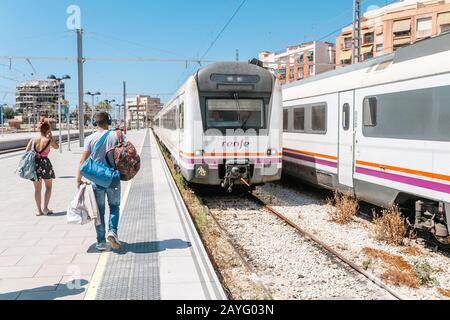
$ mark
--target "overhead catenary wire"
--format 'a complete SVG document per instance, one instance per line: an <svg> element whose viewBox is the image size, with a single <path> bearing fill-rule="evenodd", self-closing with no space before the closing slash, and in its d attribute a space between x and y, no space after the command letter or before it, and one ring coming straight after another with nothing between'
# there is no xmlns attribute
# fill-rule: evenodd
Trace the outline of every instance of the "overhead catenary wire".
<svg viewBox="0 0 450 320"><path fill-rule="evenodd" d="M247 1L248 0L243 0L241 3L233 13L222 28L214 39L210 44L203 54L201 55L199 60L200 60L197 64L201 64L201 60L202 60L207 56L210 51L214 46L231 23ZM178 86L181 79L185 77L186 71L189 73L193 72L192 68L188 68L188 64L186 64L186 68L182 73L178 80L177 81L176 86Z"/></svg>
<svg viewBox="0 0 450 320"><path fill-rule="evenodd" d="M166 62L183 63L190 62L201 63L205 63L218 62L215 60L189 59L164 58L150 57L95 57L94 57L86 57L83 61L114 61L137 62ZM77 57L61 57L39 56L0 56L0 60L23 60L27 61L27 59L34 60L64 61L77 61Z"/></svg>

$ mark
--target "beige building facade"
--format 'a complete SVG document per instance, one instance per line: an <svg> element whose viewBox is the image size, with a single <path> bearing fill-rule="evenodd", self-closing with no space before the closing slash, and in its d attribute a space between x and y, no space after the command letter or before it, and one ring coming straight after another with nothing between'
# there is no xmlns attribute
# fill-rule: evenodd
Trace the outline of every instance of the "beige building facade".
<svg viewBox="0 0 450 320"><path fill-rule="evenodd" d="M361 61L363 61L395 51L399 48L416 42L426 38L436 36L442 33L450 31L450 0L404 0L384 7L367 12L364 16L361 23ZM336 66L344 66L351 63L352 53L352 24L342 30L341 34L336 38Z"/></svg>
<svg viewBox="0 0 450 320"><path fill-rule="evenodd" d="M279 52L274 52L264 51L259 54L259 58L264 64L264 66L272 70L282 84L291 82L303 79L334 69L335 57L335 49L333 44L325 42L309 42L301 44L290 46L284 50Z"/></svg>
<svg viewBox="0 0 450 320"><path fill-rule="evenodd" d="M142 128L148 125L152 125L153 119L157 113L161 110L161 105L160 98L158 98L142 95L140 95L133 98L127 100L127 116L128 126L133 128L140 127Z"/></svg>

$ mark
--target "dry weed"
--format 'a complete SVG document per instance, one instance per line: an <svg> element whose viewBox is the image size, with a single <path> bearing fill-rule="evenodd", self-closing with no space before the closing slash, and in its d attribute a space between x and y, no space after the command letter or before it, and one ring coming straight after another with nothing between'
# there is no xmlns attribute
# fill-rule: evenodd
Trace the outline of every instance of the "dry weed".
<svg viewBox="0 0 450 320"><path fill-rule="evenodd" d="M450 298L450 290L442 288L437 288L437 292L443 296L449 298Z"/></svg>
<svg viewBox="0 0 450 320"><path fill-rule="evenodd" d="M384 251L371 248L365 248L361 251L368 256L374 259L381 260L385 266L386 269L381 276L382 280L386 281L386 282L397 286L404 285L413 288L419 288L420 283L414 268L410 263L400 256L393 255Z"/></svg>
<svg viewBox="0 0 450 320"><path fill-rule="evenodd" d="M374 216L372 230L372 234L375 239L385 242L392 245L404 245L404 238L406 233L405 220L402 216L398 207L395 205L391 208L382 210L381 216L374 213Z"/></svg>
<svg viewBox="0 0 450 320"><path fill-rule="evenodd" d="M357 199L353 196L344 194L335 190L333 199L328 199L327 203L330 208L329 213L330 220L339 224L347 224L351 222L355 216L359 208Z"/></svg>
<svg viewBox="0 0 450 320"><path fill-rule="evenodd" d="M407 247L403 249L402 248L401 252L406 255L413 256L424 256L425 254L419 248L413 247Z"/></svg>

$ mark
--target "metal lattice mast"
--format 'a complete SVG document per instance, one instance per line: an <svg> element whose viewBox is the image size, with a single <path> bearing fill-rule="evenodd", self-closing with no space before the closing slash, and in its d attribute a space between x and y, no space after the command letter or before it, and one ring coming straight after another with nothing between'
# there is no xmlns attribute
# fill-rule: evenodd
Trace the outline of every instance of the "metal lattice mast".
<svg viewBox="0 0 450 320"><path fill-rule="evenodd" d="M352 46L352 64L357 63L361 61L361 0L354 0L354 8L353 23Z"/></svg>

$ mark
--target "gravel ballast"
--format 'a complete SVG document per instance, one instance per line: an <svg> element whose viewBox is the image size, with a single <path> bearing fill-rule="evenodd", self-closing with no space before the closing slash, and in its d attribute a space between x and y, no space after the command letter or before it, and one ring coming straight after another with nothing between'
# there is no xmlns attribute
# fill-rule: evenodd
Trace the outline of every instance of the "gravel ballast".
<svg viewBox="0 0 450 320"><path fill-rule="evenodd" d="M226 230L233 242L247 258L260 280L270 291L274 299L366 299L370 300L379 299L394 299L389 293L374 284L311 241L304 238L290 227L245 196L208 196L202 197L211 212Z"/></svg>
<svg viewBox="0 0 450 320"><path fill-rule="evenodd" d="M364 248L381 250L392 255L400 256L413 266L420 264L430 265L434 271L431 273L432 281L417 288L388 284L392 289L408 299L445 299L446 297L439 293L439 289L450 289L450 275L449 264L450 260L447 254L426 246L422 240L412 240L408 242L408 246L395 246L386 244L371 238L371 222L356 216L348 225L341 225L330 221L328 213L330 208L327 204L322 192L315 190L311 192L308 186L291 188L278 184L269 184L262 187L258 187L255 193L275 209L288 217L302 228L311 233L353 262L380 278L387 268L379 261L371 259L362 252ZM320 279L327 278L328 268L322 272L312 273ZM358 298L367 299L371 296L362 294ZM309 254L304 248L298 252ZM351 282L347 282L350 288L354 287ZM286 246L295 251L295 247L288 246ZM281 234L284 230L276 230ZM409 246L415 250L408 250ZM263 232L272 232L267 229Z"/></svg>

